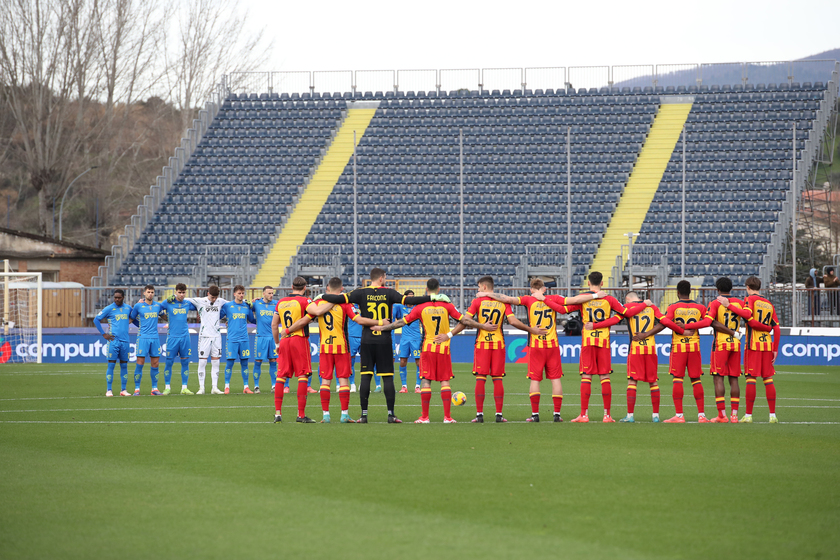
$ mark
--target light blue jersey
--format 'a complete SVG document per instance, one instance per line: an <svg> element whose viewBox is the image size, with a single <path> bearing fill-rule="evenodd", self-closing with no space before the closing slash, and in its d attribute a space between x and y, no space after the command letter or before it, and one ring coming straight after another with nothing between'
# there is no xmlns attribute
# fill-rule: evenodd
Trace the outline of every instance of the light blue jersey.
<svg viewBox="0 0 840 560"><path fill-rule="evenodd" d="M177 300L172 302L164 301L160 304L163 310L167 313L169 324L168 336L174 338L189 337L188 321L187 319L189 311L197 309L191 302L185 300L179 303Z"/></svg>
<svg viewBox="0 0 840 560"><path fill-rule="evenodd" d="M407 339L412 340L422 340L422 335L420 329L422 321L414 321L411 323L402 327L400 340L402 341ZM406 318L415 306L406 306L402 304L395 304L393 307L395 321Z"/></svg>
<svg viewBox="0 0 840 560"><path fill-rule="evenodd" d="M257 330L256 337L264 337L273 338L272 329L272 323L277 303L273 300L267 303L261 298L252 303L252 308Z"/></svg>
<svg viewBox="0 0 840 560"><path fill-rule="evenodd" d="M110 333L114 336L116 340L127 343L129 342L129 325L133 319L130 315L133 308L124 302L120 307L113 303L107 306L96 315L94 319L94 324L101 334L105 334L100 321L107 319L110 329Z"/></svg>
<svg viewBox="0 0 840 560"><path fill-rule="evenodd" d="M159 339L158 330L158 318L163 310L161 303L155 302L148 304L144 302L136 303L131 312L130 318L138 320L140 325L139 334L139 338L154 338Z"/></svg>
<svg viewBox="0 0 840 560"><path fill-rule="evenodd" d="M227 317L227 341L232 342L248 342L248 334L247 327L249 322L257 322L249 304L244 303L238 304L233 301L229 301L222 306L220 313L220 318Z"/></svg>

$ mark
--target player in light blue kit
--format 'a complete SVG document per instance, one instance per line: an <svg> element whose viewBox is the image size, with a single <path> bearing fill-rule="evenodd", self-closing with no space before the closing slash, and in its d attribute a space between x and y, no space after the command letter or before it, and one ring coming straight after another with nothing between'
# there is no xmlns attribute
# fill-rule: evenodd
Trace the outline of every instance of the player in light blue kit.
<svg viewBox="0 0 840 560"><path fill-rule="evenodd" d="M348 334L349 350L351 358L351 374L350 381L351 392L356 392L355 377L355 365L356 357L359 353L363 328L363 326L351 320L348 324ZM377 387L381 387L379 377L375 375L375 382ZM357 304L353 304L354 311L358 314L360 309Z"/></svg>
<svg viewBox="0 0 840 560"><path fill-rule="evenodd" d="M248 322L255 323L255 318L251 308L251 304L244 301L245 290L244 286L238 285L233 288L234 296L234 301L230 301L224 304L220 311L220 319L227 316L226 361L224 394L230 394L230 382L233 370L233 366L236 359L240 359L241 371L244 384L243 394L254 394L249 387L249 380L248 363L250 356L250 346L248 332Z"/></svg>
<svg viewBox="0 0 840 560"><path fill-rule="evenodd" d="M155 289L151 284L144 287L144 300L134 305L130 314L130 319L139 321L139 333L136 342L136 365L134 374L135 382L134 396L139 396L145 359L147 355L151 360L150 374L152 382L151 395L156 396L162 395L157 386L159 360L161 349L160 340L158 332L158 317L163 311L162 305L154 301Z"/></svg>
<svg viewBox="0 0 840 560"><path fill-rule="evenodd" d="M255 363L253 371L254 383L254 393L260 393L259 385L263 360L269 362L269 373L271 380L271 391L273 392L276 381L277 361L277 354L271 327L277 303L273 300L275 289L270 286L265 286L263 290L263 297L253 302L251 306L256 322Z"/></svg>
<svg viewBox="0 0 840 560"><path fill-rule="evenodd" d="M191 352L191 343L187 319L189 310L195 311L196 307L190 301L185 301L186 291L186 284L178 283L175 289L176 294L174 301L165 300L160 304L167 314L169 325L166 347L165 375L165 388L162 394L169 395L171 391L170 385L173 365L176 355L180 357L182 387L180 392L184 395L193 395L193 392L189 391L188 384L189 367Z"/></svg>
<svg viewBox="0 0 840 560"><path fill-rule="evenodd" d="M123 289L115 289L113 295L114 303L108 305L95 316L94 324L98 330L108 342L107 353L108 363L106 375L107 390L106 397L113 396L112 389L113 375L117 359L120 361L120 367L121 389L120 396L132 396L127 390L128 363L130 342L129 337L129 325L132 321L130 315L132 308L123 302L125 295ZM109 325L109 332L105 333L101 323L104 319Z"/></svg>
<svg viewBox="0 0 840 560"><path fill-rule="evenodd" d="M400 362L400 367L399 371L402 383L402 387L399 392L404 393L408 393L407 384L407 364L409 358L414 358L417 370L416 375L415 393L420 393L420 356L422 341L423 338L420 329L421 321L415 321L403 327L401 331L399 356ZM395 321L405 318L410 313L414 306L407 306L400 304L395 304L393 308ZM405 290L404 296L414 296L413 290Z"/></svg>

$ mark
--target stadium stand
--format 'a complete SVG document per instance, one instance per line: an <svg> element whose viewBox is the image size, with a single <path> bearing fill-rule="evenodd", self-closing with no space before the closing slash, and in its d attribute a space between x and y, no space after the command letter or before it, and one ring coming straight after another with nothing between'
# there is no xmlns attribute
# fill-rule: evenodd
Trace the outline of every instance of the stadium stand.
<svg viewBox="0 0 840 560"><path fill-rule="evenodd" d="M815 114L826 94L825 83L622 89L355 93L326 95L230 94L168 194L109 284L114 285L171 284L174 277L192 277L204 244L249 244L254 272L261 267L309 181L315 175L355 99L379 104L357 147L359 274L383 265L393 277L437 276L445 286L459 284L459 131L463 129L466 279L492 273L501 286L511 285L524 246L543 243L566 244L566 128L571 127L571 181L574 281L579 283L590 269L666 96L693 96L687 119L687 275L703 277L707 283L722 273L741 281L762 263L784 202L791 188L791 124L796 121L800 159L807 134L814 126ZM302 243L301 263L309 249L337 248L347 282L352 285L353 180L351 159L320 206ZM658 246L679 244L682 144L678 140L650 203L638 210L644 217L635 251L658 258ZM672 275L679 275L679 249L667 255ZM274 283L281 284L281 275L282 266L273 270ZM297 248L281 242L290 258Z"/></svg>

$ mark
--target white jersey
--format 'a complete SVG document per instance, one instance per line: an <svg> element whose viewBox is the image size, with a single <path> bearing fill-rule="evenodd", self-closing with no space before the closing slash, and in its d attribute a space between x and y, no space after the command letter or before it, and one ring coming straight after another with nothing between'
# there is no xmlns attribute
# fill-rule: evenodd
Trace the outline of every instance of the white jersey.
<svg viewBox="0 0 840 560"><path fill-rule="evenodd" d="M199 338L211 338L220 337L220 313L221 307L228 301L218 296L212 304L206 296L202 298L184 298L196 307L200 320Z"/></svg>

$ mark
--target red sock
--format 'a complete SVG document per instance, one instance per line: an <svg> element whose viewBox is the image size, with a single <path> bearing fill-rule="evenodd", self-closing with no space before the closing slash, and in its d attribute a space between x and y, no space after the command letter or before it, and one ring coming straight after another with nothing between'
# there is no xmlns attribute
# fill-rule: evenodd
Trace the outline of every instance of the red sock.
<svg viewBox="0 0 840 560"><path fill-rule="evenodd" d="M282 411L282 405L284 392L283 391L285 384L285 379L277 377L276 380L274 393L275 407L275 411Z"/></svg>
<svg viewBox="0 0 840 560"><path fill-rule="evenodd" d="M540 395L539 391L534 393L530 393L530 399L532 411L532 414L539 414L540 399Z"/></svg>
<svg viewBox="0 0 840 560"><path fill-rule="evenodd" d="M322 407L322 411L325 413L329 413L330 401L331 396L330 391L330 384L322 384L320 387L320 396Z"/></svg>
<svg viewBox="0 0 840 560"><path fill-rule="evenodd" d="M298 380L297 398L298 400L298 417L305 417L305 412L307 397L307 377L300 377Z"/></svg>
<svg viewBox="0 0 840 560"><path fill-rule="evenodd" d="M635 407L637 392L637 388L633 385L628 385L627 392L627 410L628 414L633 414Z"/></svg>
<svg viewBox="0 0 840 560"><path fill-rule="evenodd" d="M421 417L428 418L429 414L430 405L431 397L431 387L421 387L421 402L422 408Z"/></svg>
<svg viewBox="0 0 840 560"><path fill-rule="evenodd" d="M611 408L611 398L612 394L611 387L611 382L609 378L601 380L601 385L602 397L604 406L605 416L609 416Z"/></svg>
<svg viewBox="0 0 840 560"><path fill-rule="evenodd" d="M716 404L718 412L718 417L726 417L725 411L726 407L725 402L725 397L716 397Z"/></svg>
<svg viewBox="0 0 840 560"><path fill-rule="evenodd" d="M485 397L485 392L486 376L476 376L475 398L476 406L476 410L477 414L483 413L483 409Z"/></svg>
<svg viewBox="0 0 840 560"><path fill-rule="evenodd" d="M738 408L739 410L739 404L740 400L739 397L730 397L730 402L732 414L737 416Z"/></svg>
<svg viewBox="0 0 840 560"><path fill-rule="evenodd" d="M754 404L756 397L756 378L751 377L746 380L746 414L751 415L753 411Z"/></svg>
<svg viewBox="0 0 840 560"><path fill-rule="evenodd" d="M563 400L563 395L552 395L553 402L554 406L554 413L556 414L560 414Z"/></svg>
<svg viewBox="0 0 840 560"><path fill-rule="evenodd" d="M451 396L452 392L450 387L441 387L441 397L443 405L444 411L444 418L451 418L451 403L452 405Z"/></svg>
<svg viewBox="0 0 840 560"><path fill-rule="evenodd" d="M766 395L769 411L771 414L775 414L775 410L776 392L774 382L772 378L765 378L764 380Z"/></svg>
<svg viewBox="0 0 840 560"><path fill-rule="evenodd" d="M659 414L661 393L658 385L652 385L651 388L651 397L653 412L655 414Z"/></svg>
<svg viewBox="0 0 840 560"><path fill-rule="evenodd" d="M589 402L591 394L591 379L583 378L581 381L581 415L587 415L588 411Z"/></svg>
<svg viewBox="0 0 840 560"><path fill-rule="evenodd" d="M699 413L704 413L704 392L702 384L699 378L691 381L693 392L697 407Z"/></svg>
<svg viewBox="0 0 840 560"><path fill-rule="evenodd" d="M350 386L344 386L339 388L339 394L340 404L342 412L345 411L349 411L350 391Z"/></svg>
<svg viewBox="0 0 840 560"><path fill-rule="evenodd" d="M501 414L503 409L504 401L504 392L503 377L494 377L493 380L494 393L494 397L496 409L496 414Z"/></svg>
<svg viewBox="0 0 840 560"><path fill-rule="evenodd" d="M684 397L683 378L674 378L673 383L673 390L672 394L675 407L677 414L683 414L683 395Z"/></svg>

